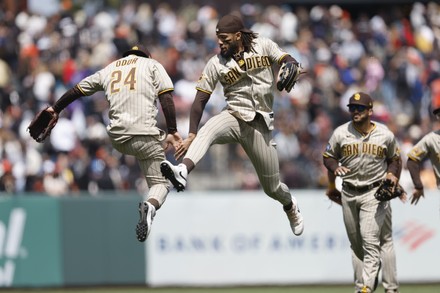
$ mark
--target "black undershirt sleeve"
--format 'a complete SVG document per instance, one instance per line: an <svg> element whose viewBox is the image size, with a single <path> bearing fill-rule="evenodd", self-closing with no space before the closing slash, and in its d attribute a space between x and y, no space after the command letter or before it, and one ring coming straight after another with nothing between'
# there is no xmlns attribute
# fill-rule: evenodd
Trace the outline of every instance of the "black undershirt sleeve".
<svg viewBox="0 0 440 293"><path fill-rule="evenodd" d="M177 132L176 114L175 107L173 100L173 97L170 91L169 91L159 95L159 99L162 109L166 122L167 126L167 130L168 134L173 134Z"/></svg>
<svg viewBox="0 0 440 293"><path fill-rule="evenodd" d="M324 157L323 160L323 162L325 166L330 172L334 173L337 168L338 168L339 164L338 160L335 159L331 157Z"/></svg>
<svg viewBox="0 0 440 293"><path fill-rule="evenodd" d="M298 61L290 55L286 55L282 58L284 59L281 59L281 63L285 63L289 62L298 63Z"/></svg>
<svg viewBox="0 0 440 293"><path fill-rule="evenodd" d="M423 189L423 185L421 180L420 171L420 162L415 161L411 159L408 159L407 163L407 167L409 171L413 182L416 189Z"/></svg>
<svg viewBox="0 0 440 293"><path fill-rule="evenodd" d="M191 109L190 116L190 120L189 133L192 133L197 134L198 130L198 127L206 105L210 97L210 94L201 91L197 91L194 102L193 103Z"/></svg>
<svg viewBox="0 0 440 293"><path fill-rule="evenodd" d="M76 100L84 95L79 89L77 85L75 85L75 86L67 91L57 100L53 106L54 112L59 113L64 109L70 104Z"/></svg>
<svg viewBox="0 0 440 293"><path fill-rule="evenodd" d="M401 171L402 167L402 161L400 157L398 158L392 158L391 160L387 161L388 165L387 169L387 173L391 173L398 178L400 178Z"/></svg>

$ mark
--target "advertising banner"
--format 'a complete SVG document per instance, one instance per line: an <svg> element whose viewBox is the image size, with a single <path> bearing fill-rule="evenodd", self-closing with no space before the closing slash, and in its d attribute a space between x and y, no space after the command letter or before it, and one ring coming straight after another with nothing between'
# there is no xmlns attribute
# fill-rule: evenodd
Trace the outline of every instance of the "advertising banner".
<svg viewBox="0 0 440 293"><path fill-rule="evenodd" d="M38 196L26 195L27 196L0 197L0 287L49 287L95 285L144 285L146 281L145 244L137 242L135 230L138 219L138 208L139 196L113 196L109 195L101 197L65 197L55 198L42 195Z"/></svg>
<svg viewBox="0 0 440 293"><path fill-rule="evenodd" d="M440 282L440 270L437 266L440 261L440 255L438 252L440 245L440 226L439 195L438 191L434 192L425 192L425 197L420 199L417 205L403 204L398 200L393 200L393 235L396 252L398 275L400 280L406 282Z"/></svg>
<svg viewBox="0 0 440 293"><path fill-rule="evenodd" d="M35 196L37 197L4 197L0 198L0 287L5 287L48 286L58 286L62 284L62 272L61 249L59 230L60 221L58 210L58 202L51 198Z"/></svg>
<svg viewBox="0 0 440 293"><path fill-rule="evenodd" d="M135 228L139 218L138 209L139 196L108 196L98 197L63 198L61 211L63 225L62 240L63 238L64 284L68 286L89 285L124 285L131 284L138 285L146 283L145 276L145 244L138 241L136 237Z"/></svg>
<svg viewBox="0 0 440 293"><path fill-rule="evenodd" d="M280 204L265 195L262 191L248 192L233 192L185 193L185 196L169 196L165 205L156 216L152 231L147 242L147 281L151 286L194 285L206 286L225 285L353 283L353 273L350 248L343 223L341 207L328 201L323 190L295 191L305 222L305 232L299 237L292 235L289 224ZM433 253L440 245L440 231L438 198L434 196L427 196L416 207L408 203L403 204L398 200L392 201L393 213L393 223L399 278L400 282L415 281L440 281L440 272L435 266L440 260L440 255Z"/></svg>

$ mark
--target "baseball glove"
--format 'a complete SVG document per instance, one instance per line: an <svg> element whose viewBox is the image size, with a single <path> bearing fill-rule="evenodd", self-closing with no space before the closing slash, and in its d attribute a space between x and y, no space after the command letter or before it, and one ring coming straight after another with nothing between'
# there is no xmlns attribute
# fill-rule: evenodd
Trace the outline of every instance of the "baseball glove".
<svg viewBox="0 0 440 293"><path fill-rule="evenodd" d="M396 187L395 185L394 191L392 190L394 185L393 184L390 180L383 180L380 185L375 194L375 198L380 201L388 201L397 197L399 197L406 193L402 186L398 183Z"/></svg>
<svg viewBox="0 0 440 293"><path fill-rule="evenodd" d="M47 136L49 136L52 129L57 124L58 118L58 113L48 110L49 106L39 112L31 122L28 128L30 135L35 141L39 142L43 142Z"/></svg>
<svg viewBox="0 0 440 293"><path fill-rule="evenodd" d="M293 62L287 62L282 64L279 71L278 76L277 88L280 92L284 89L288 92L292 91L291 90L298 80L301 73L301 67L299 63Z"/></svg>
<svg viewBox="0 0 440 293"><path fill-rule="evenodd" d="M326 194L331 201L338 204L338 205L342 205L341 194L341 192L337 189L330 189L332 190L327 190Z"/></svg>

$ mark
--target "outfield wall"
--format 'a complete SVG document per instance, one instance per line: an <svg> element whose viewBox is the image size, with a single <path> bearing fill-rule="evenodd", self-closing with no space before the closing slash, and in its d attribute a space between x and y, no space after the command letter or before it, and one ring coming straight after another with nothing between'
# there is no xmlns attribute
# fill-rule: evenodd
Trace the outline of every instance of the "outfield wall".
<svg viewBox="0 0 440 293"><path fill-rule="evenodd" d="M294 284L339 283L352 283L351 254L342 219L342 211L340 206L329 203L322 190L295 191L305 222L305 231L301 237L293 237L286 217L278 203L259 192L238 193L224 192L206 194L202 193L194 193L190 196L176 195L157 216L147 245L148 269L147 278L151 286L187 285ZM440 282L440 271L437 266L440 260L440 227L439 200L437 192L430 192L417 205L403 204L397 199L392 202L394 237L397 259L398 278L402 282Z"/></svg>
<svg viewBox="0 0 440 293"><path fill-rule="evenodd" d="M100 285L199 286L263 285L335 283L352 283L352 272L349 246L343 225L341 208L327 201L323 190L295 191L305 220L305 233L298 238L291 234L289 225L280 205L259 191L245 192L236 191L171 193L162 209L158 211L150 237L145 244L137 242L134 229L138 219L137 205L141 198L136 194L52 198L43 195L0 196L0 287L50 287ZM440 220L438 192L429 192L416 206L401 203L398 199L393 201L393 222L399 281L404 282L440 282L440 272L437 267L440 257L437 251L440 246Z"/></svg>
<svg viewBox="0 0 440 293"><path fill-rule="evenodd" d="M134 229L138 219L138 196L101 197L97 198L87 196L55 198L27 194L12 197L6 196L0 197L0 287L53 287L103 284L107 285L122 284L145 284L145 248L136 240Z"/></svg>

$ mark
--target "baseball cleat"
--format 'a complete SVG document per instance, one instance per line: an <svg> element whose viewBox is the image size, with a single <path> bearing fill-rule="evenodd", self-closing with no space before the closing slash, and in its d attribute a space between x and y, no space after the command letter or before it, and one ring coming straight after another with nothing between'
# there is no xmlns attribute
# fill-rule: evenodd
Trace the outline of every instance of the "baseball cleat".
<svg viewBox="0 0 440 293"><path fill-rule="evenodd" d="M139 203L139 214L140 218L138 223L136 227L136 233L138 241L143 242L146 240L151 230L151 226L156 212L156 210L154 206L148 202L143 202Z"/></svg>
<svg viewBox="0 0 440 293"><path fill-rule="evenodd" d="M293 204L291 209L287 211L285 211L290 223L291 228L293 233L297 236L301 235L303 232L304 228L303 217L298 207L297 200L292 195L292 200Z"/></svg>
<svg viewBox="0 0 440 293"><path fill-rule="evenodd" d="M171 182L178 192L183 191L185 188L187 180L186 180L188 173L186 166L182 163L176 166L175 166L168 161L164 160L166 161L161 162L161 167L160 165L161 171L163 176Z"/></svg>

